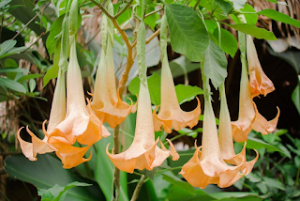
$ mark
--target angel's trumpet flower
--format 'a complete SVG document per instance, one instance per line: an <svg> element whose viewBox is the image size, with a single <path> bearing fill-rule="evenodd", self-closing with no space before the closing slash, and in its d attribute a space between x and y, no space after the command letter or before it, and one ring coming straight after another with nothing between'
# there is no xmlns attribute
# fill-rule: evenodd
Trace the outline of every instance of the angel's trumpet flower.
<svg viewBox="0 0 300 201"><path fill-rule="evenodd" d="M136 169L142 170L146 168L147 170L151 170L155 167L160 166L166 158L170 155L172 156L173 160L178 160L179 156L170 140L171 151L167 150L161 142L161 149L157 145L158 141L159 142L158 138L155 142L155 137L154 133L153 122L151 112L151 106L150 97L147 85L141 83L140 86L139 96L140 98L138 106L137 116L137 120L134 139L130 147L126 151L115 155L108 152L108 145L106 151L110 159L117 168L121 170L126 172L131 173Z"/></svg>
<svg viewBox="0 0 300 201"><path fill-rule="evenodd" d="M196 150L193 156L182 168L180 173L192 186L196 187L205 188L209 184L216 184L222 188L229 187L244 175L239 172L244 161L242 159L239 164L235 166L230 166L226 164L222 158L218 138L217 129L215 121L215 117L213 111L209 95L209 93L206 93L204 113L203 127L202 146L202 151L200 151L200 147L197 147L195 142ZM209 87L208 85L204 85L205 87Z"/></svg>
<svg viewBox="0 0 300 201"><path fill-rule="evenodd" d="M94 89L92 104L92 108L97 116L102 122L106 122L113 128L122 123L129 114L131 112L136 112L136 105L130 105L125 102L121 100L120 96L116 88L114 66L112 43L113 39L111 35L112 34L108 34L107 41L103 41L104 45L102 46L100 62L98 67ZM105 20L109 20L103 13L102 22L102 26L106 26ZM105 51L105 46L107 48Z"/></svg>
<svg viewBox="0 0 300 201"><path fill-rule="evenodd" d="M171 72L169 66L167 56L163 58L162 66L161 87L161 103L160 110L158 114L156 114L156 110L154 110L153 115L155 131L161 130L161 125L167 133L172 133L172 127L177 131L187 126L191 128L197 125L199 117L201 112L200 103L199 99L197 98L198 105L194 110L190 112L186 112L181 109L176 95L175 89Z"/></svg>
<svg viewBox="0 0 300 201"><path fill-rule="evenodd" d="M250 83L251 93L252 97L255 97L261 95L261 94L265 96L275 90L274 86L272 82L265 74L262 68L259 60L258 57L254 43L251 36L249 34L247 37L247 57L249 70L250 78Z"/></svg>
<svg viewBox="0 0 300 201"><path fill-rule="evenodd" d="M240 86L240 96L239 111L239 115L238 120L232 123L232 128L234 140L238 142L243 142L247 140L247 136L251 131L253 129L265 135L275 131L278 120L280 113L278 106L277 109L277 116L273 120L267 121L258 111L255 104L252 99L250 87L246 67L244 64L242 67L242 72Z"/></svg>
<svg viewBox="0 0 300 201"><path fill-rule="evenodd" d="M246 161L246 141L242 150L239 154L236 155L234 150L233 143L233 138L232 133L230 116L227 104L224 85L223 83L220 87L221 105L220 111L219 126L219 139L221 155L222 159L227 163L234 165L237 165L242 164L241 169L240 169L243 174L246 175L250 173L259 156L257 151L255 150L256 154L256 158L251 161L247 162Z"/></svg>
<svg viewBox="0 0 300 201"><path fill-rule="evenodd" d="M48 142L52 144L58 151L57 156L61 158L62 162L65 162L64 168L70 168L77 165L90 159L90 157L87 159L82 158L83 156L90 146L102 138L110 135L102 123L97 117L92 110L90 102L88 100L88 108L85 103L80 68L77 60L76 47L76 42L74 37L71 44L70 55L70 62L68 67L67 76L67 111L66 118L60 123L56 126L52 133L49 134ZM86 147L76 147L72 146L76 141L83 145L86 145ZM63 140L64 144L61 143Z"/></svg>
<svg viewBox="0 0 300 201"><path fill-rule="evenodd" d="M153 112L154 125L155 131L161 130L161 126L167 133L172 133L172 127L177 131L183 128L188 126L191 128L197 125L199 117L201 112L200 103L199 99L197 98L198 105L193 111L189 112L182 111L178 102L174 85L172 74L169 66L166 46L167 44L167 31L166 33L167 27L166 16L164 15L162 19L161 34L161 42L162 62L161 85L161 103L160 110L158 114L156 114L156 108Z"/></svg>
<svg viewBox="0 0 300 201"><path fill-rule="evenodd" d="M54 94L49 123L48 128L48 132L51 133L54 129L65 117L66 108L65 107L66 98L65 97L65 79L64 75L60 70L58 77ZM28 159L32 161L36 161L37 160L36 156L38 155L36 154L44 154L50 152L57 151L57 149L49 143L47 142L49 137L48 133L45 133L45 137L42 140L37 137L29 130L28 126L25 128L30 135L32 140L32 143L27 142L22 139L20 135L20 132L22 128L18 130L17 137L18 139L23 153Z"/></svg>
<svg viewBox="0 0 300 201"><path fill-rule="evenodd" d="M136 169L142 170L146 168L147 170L151 170L155 167L160 166L167 157L171 155L174 160L178 160L179 156L175 149L173 145L170 140L169 143L172 150L168 151L161 142L161 149L156 145L159 141L158 138L155 142L155 137L154 130L151 105L150 96L148 88L146 75L145 54L145 26L142 20L138 30L137 43L138 55L139 74L140 78L139 101L137 115L137 119L134 139L130 147L125 151L121 153L117 154L110 154L108 150L108 145L106 149L107 154L110 159L115 166L119 169L126 172L131 173ZM141 7L144 8L144 5Z"/></svg>

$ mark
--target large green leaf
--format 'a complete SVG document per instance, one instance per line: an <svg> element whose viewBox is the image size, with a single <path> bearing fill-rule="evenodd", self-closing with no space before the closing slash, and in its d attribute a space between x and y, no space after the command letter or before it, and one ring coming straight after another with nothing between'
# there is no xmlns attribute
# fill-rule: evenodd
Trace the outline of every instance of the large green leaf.
<svg viewBox="0 0 300 201"><path fill-rule="evenodd" d="M264 200L265 197L259 196L257 194L245 192L217 192L219 193L215 193L209 194L217 200L222 201L260 201Z"/></svg>
<svg viewBox="0 0 300 201"><path fill-rule="evenodd" d="M203 22L199 16L192 8L185 6L177 4L166 4L166 11L167 19L170 31L171 44L174 51L183 54L192 61L196 62L203 61L205 51L208 45L208 34L206 30L205 26Z"/></svg>
<svg viewBox="0 0 300 201"><path fill-rule="evenodd" d="M242 32L253 36L258 39L273 40L277 40L273 32L267 30L262 28L259 28L252 24L225 24L237 30Z"/></svg>
<svg viewBox="0 0 300 201"><path fill-rule="evenodd" d="M174 185L180 187L180 189L184 190L190 194L193 195L195 195L195 190L193 186L187 182L181 180L175 176L172 176L165 174L164 173L163 178L164 180L169 182Z"/></svg>
<svg viewBox="0 0 300 201"><path fill-rule="evenodd" d="M228 31L224 29L221 28L221 47L224 52L227 53L233 58L238 48L237 41L233 35ZM219 44L219 33L218 29L215 29L213 33L216 39L216 44Z"/></svg>
<svg viewBox="0 0 300 201"><path fill-rule="evenodd" d="M7 40L3 42L0 46L0 56L3 55L13 48L16 44L18 42L15 40Z"/></svg>
<svg viewBox="0 0 300 201"><path fill-rule="evenodd" d="M65 186L77 180L71 170L67 170L62 168L62 163L58 159L53 156L49 154L38 155L38 160L33 162L29 160L22 155L17 155L9 157L5 161L5 169L8 174L12 177L32 184L39 188L43 189L47 189L52 187L56 184L61 186ZM89 190L90 187L78 187L75 189L70 189L68 192L64 201L95 201L100 199L96 194L91 194Z"/></svg>
<svg viewBox="0 0 300 201"><path fill-rule="evenodd" d="M257 13L263 15L272 19L276 21L277 21L292 25L298 28L300 28L300 21L296 20L285 14L277 11L273 9L265 9Z"/></svg>
<svg viewBox="0 0 300 201"><path fill-rule="evenodd" d="M221 48L218 46L210 39L209 41L209 45L205 53L204 67L203 72L208 78L210 78L215 88L219 88L218 87L225 79L227 75L227 60L225 55Z"/></svg>

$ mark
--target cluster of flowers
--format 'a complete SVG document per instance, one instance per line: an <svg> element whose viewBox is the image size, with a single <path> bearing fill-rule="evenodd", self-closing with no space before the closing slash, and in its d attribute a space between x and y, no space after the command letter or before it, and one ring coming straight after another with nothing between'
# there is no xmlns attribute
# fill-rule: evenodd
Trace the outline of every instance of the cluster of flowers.
<svg viewBox="0 0 300 201"><path fill-rule="evenodd" d="M85 101L80 68L78 63L76 49L76 37L72 37L70 48L70 60L66 75L67 83L65 88L65 74L60 70L58 77L53 100L49 124L46 131L45 126L45 121L43 125L44 139L42 140L35 136L27 127L27 131L31 135L32 143L24 141L20 135L21 128L17 135L24 155L30 160L35 161L37 155L55 151L57 156L61 159L64 168L71 168L89 160L92 156L85 158L83 157L91 146L103 137L111 135L102 124L106 121L113 128L122 123L129 114L136 111L136 106L122 101L116 87L113 56L113 27L110 20L103 15L101 29L103 43L100 62L97 73L92 100L87 99L87 106ZM247 136L252 129L266 134L274 131L278 120L279 112L275 119L268 122L258 111L252 99L261 94L266 95L274 90L274 86L264 73L260 65L252 39L249 35L247 40L250 83L248 79L247 69L243 68L241 82L239 119L235 122L231 122L226 100L224 85L220 85L221 107L219 131L218 135L209 92L205 97L204 119L202 149L195 144L196 150L193 157L184 165L180 174L190 183L194 186L203 188L212 183L222 187L227 187L231 185L243 176L250 173L258 157L258 152L255 159L249 162L246 161L245 150L246 142L242 151L236 155L234 151L232 137L238 142L243 142L247 140ZM172 76L169 66L166 48L167 40L167 26L166 17L163 16L161 28L162 69L161 84L161 105L157 115L156 108L152 112L149 92L146 79L141 78L137 114L137 120L134 139L130 147L124 152L117 154L111 154L108 150L108 144L106 151L109 158L118 169L131 173L136 169L142 170L146 169L151 170L155 167L160 166L165 159L171 155L173 160L177 160L179 156L172 143L168 139L170 150L166 149L162 142L155 140L154 132L163 128L167 133L171 133L172 129L179 130L187 126L191 128L197 125L201 111L199 99L197 97L198 105L191 113L182 111L177 99ZM139 67L146 78L145 53L145 26L142 21L138 29L137 44ZM208 80L204 80L204 89L209 90Z"/></svg>

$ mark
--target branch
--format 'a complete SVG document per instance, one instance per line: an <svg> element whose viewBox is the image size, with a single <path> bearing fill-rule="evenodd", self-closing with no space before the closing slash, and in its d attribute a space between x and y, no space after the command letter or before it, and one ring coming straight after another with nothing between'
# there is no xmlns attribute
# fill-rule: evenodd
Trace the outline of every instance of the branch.
<svg viewBox="0 0 300 201"><path fill-rule="evenodd" d="M157 31L155 32L147 39L146 39L145 43L147 44L151 42L151 40L155 38L155 37L159 35L160 31L160 29L157 29L159 30L155 30Z"/></svg>
<svg viewBox="0 0 300 201"><path fill-rule="evenodd" d="M126 11L127 8L132 4L133 0L129 0L131 1L127 2L126 6L114 16L115 20L117 18Z"/></svg>
<svg viewBox="0 0 300 201"><path fill-rule="evenodd" d="M119 182L120 176L120 171L119 169L115 167L114 172L114 182L113 180L115 189L114 192L115 192L114 199L116 201L120 200L119 199L120 185L120 180ZM117 125L114 129L113 137L114 145L114 154L118 154L120 150L119 149L119 125Z"/></svg>
<svg viewBox="0 0 300 201"><path fill-rule="evenodd" d="M143 17L145 18L149 17L149 16L161 11L165 8L163 7L159 9L154 11L150 12Z"/></svg>
<svg viewBox="0 0 300 201"><path fill-rule="evenodd" d="M95 5L99 7L102 11L103 12L108 16L111 20L114 19L114 16L111 15L100 3L95 0L91 0Z"/></svg>
<svg viewBox="0 0 300 201"><path fill-rule="evenodd" d="M26 23L24 27L22 27L22 29L11 39L13 40L20 34L21 34L22 31L34 20L35 20L36 17L38 17L40 13L41 13L50 5L51 1L47 4L47 5L36 14L31 20Z"/></svg>

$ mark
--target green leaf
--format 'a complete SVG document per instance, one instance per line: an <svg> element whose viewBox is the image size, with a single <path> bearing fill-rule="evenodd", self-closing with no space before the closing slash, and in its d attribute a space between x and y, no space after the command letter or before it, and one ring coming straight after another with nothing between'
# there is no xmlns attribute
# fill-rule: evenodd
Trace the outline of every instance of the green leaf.
<svg viewBox="0 0 300 201"><path fill-rule="evenodd" d="M196 86L188 86L180 84L176 86L175 85L175 89L177 97L179 104L181 104L185 102L193 100L196 96L203 93L202 89ZM161 78L158 74L154 73L149 77L147 79L148 85L151 101L154 105L160 105L161 93ZM138 95L139 91L140 81L138 77L137 77L133 79L129 85L128 90L134 95Z"/></svg>
<svg viewBox="0 0 300 201"><path fill-rule="evenodd" d="M0 46L0 56L1 56L8 52L9 51L16 45L17 41L15 40L7 40L3 42Z"/></svg>
<svg viewBox="0 0 300 201"><path fill-rule="evenodd" d="M78 186L82 186L82 187L86 186L90 186L91 184L84 183L75 181L65 186L61 186L57 184L55 184L52 188L46 189L39 189L38 192L38 196L39 194L42 198L42 201L46 201L50 199L52 200L50 201L63 201L67 194L67 190L68 190L74 187Z"/></svg>
<svg viewBox="0 0 300 201"><path fill-rule="evenodd" d="M300 76L298 76L298 84L292 93L292 97L291 95L292 100L296 107L299 114L300 114Z"/></svg>
<svg viewBox="0 0 300 201"><path fill-rule="evenodd" d="M185 6L177 4L166 4L166 12L170 33L171 43L173 50L179 53L183 54L192 61L196 62L203 61L204 57L205 51L208 45L208 34L206 30L205 26L203 22L199 16L192 8ZM201 38L201 40L198 39Z"/></svg>
<svg viewBox="0 0 300 201"><path fill-rule="evenodd" d="M192 100L198 95L203 94L203 90L200 88L196 86L192 86L188 85L179 84L175 86L175 89L177 97L179 104L181 104Z"/></svg>
<svg viewBox="0 0 300 201"><path fill-rule="evenodd" d="M221 47L224 52L228 54L233 58L235 54L237 51L238 47L236 38L228 31L224 29L221 28ZM216 38L217 39L216 44L219 44L219 34L218 29L215 29L213 34Z"/></svg>
<svg viewBox="0 0 300 201"><path fill-rule="evenodd" d="M276 151L281 153L287 156L288 157L282 150L263 141L259 139L258 139L248 136L247 144L247 148L252 149L260 149L265 148L269 151L271 152L275 152Z"/></svg>
<svg viewBox="0 0 300 201"><path fill-rule="evenodd" d="M272 9L265 9L257 13L263 15L272 19L276 21L277 21L292 25L298 28L300 28L300 21L296 20L285 14Z"/></svg>
<svg viewBox="0 0 300 201"><path fill-rule="evenodd" d="M29 86L30 92L33 92L35 90L36 86L36 81L34 79L30 79L29 82Z"/></svg>
<svg viewBox="0 0 300 201"><path fill-rule="evenodd" d="M17 62L13 59L9 58L5 59L4 65L6 67L4 68L11 67L17 68L18 66Z"/></svg>
<svg viewBox="0 0 300 201"><path fill-rule="evenodd" d="M279 180L267 177L263 177L263 179L266 183L268 187L275 188L285 191L286 190L285 187Z"/></svg>
<svg viewBox="0 0 300 201"><path fill-rule="evenodd" d="M25 69L21 68L9 67L8 68L4 68L0 69L0 73L29 73L29 71Z"/></svg>
<svg viewBox="0 0 300 201"><path fill-rule="evenodd" d="M172 177L168 175L164 174L163 176L163 180L167 181L176 186L192 195L195 195L195 190L193 186L187 182L181 180L175 176L172 176Z"/></svg>
<svg viewBox="0 0 300 201"><path fill-rule="evenodd" d="M265 29L256 27L255 25L249 24L226 24L226 25L244 33L251 35L258 39L273 40L277 40L273 32L269 31L268 31Z"/></svg>
<svg viewBox="0 0 300 201"><path fill-rule="evenodd" d="M44 76L41 74L27 74L29 75L25 75L17 79L16 81L21 82L31 79L33 79L38 78Z"/></svg>
<svg viewBox="0 0 300 201"><path fill-rule="evenodd" d="M46 46L50 56L52 56L52 55L54 52L58 42L60 42L62 27L62 23L65 16L66 15L63 15L61 16L55 20L51 26L50 33L48 37L46 42Z"/></svg>
<svg viewBox="0 0 300 201"><path fill-rule="evenodd" d="M244 8L241 9L242 12L254 12L250 14L246 13L244 15L246 19L246 21L248 24L252 24L255 25L257 23L258 19L258 14L256 14L256 10L250 5L249 4L245 4Z"/></svg>
<svg viewBox="0 0 300 201"><path fill-rule="evenodd" d="M0 85L11 89L18 92L25 93L26 93L26 91L25 87L21 84L13 80L7 78L1 77L0 78Z"/></svg>
<svg viewBox="0 0 300 201"><path fill-rule="evenodd" d="M227 61L226 57L224 53L219 46L217 46L210 38L209 40L209 45L205 53L205 56L203 72L207 77L211 79L212 83L216 89L224 81L227 75Z"/></svg>
<svg viewBox="0 0 300 201"><path fill-rule="evenodd" d="M239 10L243 8L244 8L244 6L247 1L248 0L228 0L233 3L233 5L234 9Z"/></svg>
<svg viewBox="0 0 300 201"><path fill-rule="evenodd" d="M9 176L18 179L22 181L28 182L36 186L37 188L46 189L50 188L57 184L61 186L65 186L77 180L71 170L63 169L62 164L58 159L48 153L43 155L38 155L38 161L30 161L22 155L17 155L9 157L5 161L5 169ZM78 187L75 189L70 189L67 193L67 195L64 201L94 201L99 200L99 193L91 193L92 187L86 187L82 188Z"/></svg>
<svg viewBox="0 0 300 201"><path fill-rule="evenodd" d="M221 201L262 201L266 198L262 196L258 196L257 194L245 192L218 192L216 193L211 193L210 195L216 199L216 200Z"/></svg>

